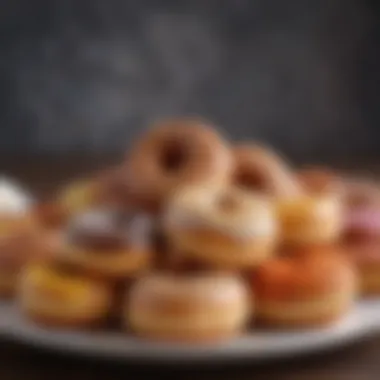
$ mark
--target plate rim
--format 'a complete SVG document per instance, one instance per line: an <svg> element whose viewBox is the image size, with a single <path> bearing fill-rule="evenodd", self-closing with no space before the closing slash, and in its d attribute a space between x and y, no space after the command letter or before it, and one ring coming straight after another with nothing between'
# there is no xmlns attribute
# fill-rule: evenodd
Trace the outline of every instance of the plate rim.
<svg viewBox="0 0 380 380"><path fill-rule="evenodd" d="M327 328L297 331L257 331L228 342L220 344L201 344L189 345L146 341L133 336L115 332L79 332L71 330L51 330L38 326L24 318L14 303L0 304L0 334L19 342L43 348L86 356L119 360L150 361L166 363L189 362L203 362L223 360L232 361L249 359L253 361L259 361L293 357L336 348L357 341L380 328L380 299L371 301L359 301L352 312L336 324ZM260 349L260 343L264 349Z"/></svg>

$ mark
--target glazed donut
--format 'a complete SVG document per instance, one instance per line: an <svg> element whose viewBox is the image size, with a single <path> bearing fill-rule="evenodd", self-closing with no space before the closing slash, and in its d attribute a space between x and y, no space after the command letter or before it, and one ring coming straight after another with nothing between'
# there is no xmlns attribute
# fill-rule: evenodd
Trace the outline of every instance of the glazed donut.
<svg viewBox="0 0 380 380"><path fill-rule="evenodd" d="M62 260L80 268L90 275L116 281L136 275L149 267L151 258L151 220L147 215L122 212L116 210L99 208L91 210L77 216L69 226L62 251Z"/></svg>
<svg viewBox="0 0 380 380"><path fill-rule="evenodd" d="M298 197L284 199L280 199L277 203L277 208L281 229L282 240L285 245L295 246L316 245L330 244L336 242L341 236L344 224L343 205L343 196L341 183L337 177L324 170L315 168L300 172L299 176L302 192Z"/></svg>
<svg viewBox="0 0 380 380"><path fill-rule="evenodd" d="M260 192L264 192L265 194L277 197L293 197L298 195L301 191L296 177L286 162L279 157L273 152L268 149L258 145L248 144L240 144L233 149L234 163L235 163L232 178L232 184L249 191Z"/></svg>
<svg viewBox="0 0 380 380"><path fill-rule="evenodd" d="M281 257L266 261L259 267L253 277L252 283L254 295L256 302L256 313L258 321L268 325L285 327L318 326L329 324L345 315L354 304L357 282L356 273L349 260L334 251L313 249L312 251L303 254L290 257Z"/></svg>
<svg viewBox="0 0 380 380"><path fill-rule="evenodd" d="M126 326L131 328L136 334L149 339L169 341L192 342L218 341L238 335L246 325L251 315L252 308L249 294L243 281L237 277L230 275L213 274L192 276L182 276L166 274L154 274L140 279L131 289L130 298L125 308L124 320Z"/></svg>
<svg viewBox="0 0 380 380"><path fill-rule="evenodd" d="M186 184L197 184L201 185L213 183L224 183L229 178L232 167L232 159L230 151L227 145L211 127L198 120L184 119L186 120L171 120L155 125L134 147L128 156L126 168L129 178L130 191L137 203L148 209L158 211L174 191L180 186Z"/></svg>
<svg viewBox="0 0 380 380"><path fill-rule="evenodd" d="M273 254L277 241L277 225L273 208L271 202L262 195L253 196L234 187L226 188L212 188L186 187L176 193L168 204L164 217L164 223L169 242L173 250L184 253L188 258L197 260L214 268L233 269L244 269L253 267Z"/></svg>
<svg viewBox="0 0 380 380"><path fill-rule="evenodd" d="M32 320L39 324L50 327L59 327L82 328L93 327L104 322L111 306L111 295L109 289L102 283L86 277L81 274L74 268L60 262L54 262L50 261L35 263L26 267L21 274L18 295L18 301L22 312Z"/></svg>
<svg viewBox="0 0 380 380"><path fill-rule="evenodd" d="M352 241L345 246L345 250L349 253L349 257L351 257L356 265L359 277L359 287L361 295L368 296L380 294L380 239L367 239L369 240Z"/></svg>

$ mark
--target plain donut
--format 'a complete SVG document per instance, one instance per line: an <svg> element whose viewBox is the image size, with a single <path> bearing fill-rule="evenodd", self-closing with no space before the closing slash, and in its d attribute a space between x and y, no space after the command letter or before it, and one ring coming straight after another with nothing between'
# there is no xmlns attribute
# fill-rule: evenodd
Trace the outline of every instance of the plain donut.
<svg viewBox="0 0 380 380"><path fill-rule="evenodd" d="M137 281L132 288L129 300L125 308L125 323L127 327L131 327L136 334L152 339L189 342L218 341L238 335L246 325L251 315L252 305L245 283L238 277L232 275L216 274L181 275L159 274L152 274Z"/></svg>
<svg viewBox="0 0 380 380"><path fill-rule="evenodd" d="M302 192L296 177L286 163L272 151L259 145L249 144L240 144L233 149L233 153L235 161L235 165L232 180L233 184L250 191L259 191L277 197L288 197L296 196Z"/></svg>
<svg viewBox="0 0 380 380"><path fill-rule="evenodd" d="M159 210L173 191L181 185L188 183L197 184L222 183L228 180L232 166L232 160L229 148L213 128L200 121L191 119L179 120L174 119L156 125L137 142L128 156L126 165L129 178L130 189L137 202L152 210Z"/></svg>

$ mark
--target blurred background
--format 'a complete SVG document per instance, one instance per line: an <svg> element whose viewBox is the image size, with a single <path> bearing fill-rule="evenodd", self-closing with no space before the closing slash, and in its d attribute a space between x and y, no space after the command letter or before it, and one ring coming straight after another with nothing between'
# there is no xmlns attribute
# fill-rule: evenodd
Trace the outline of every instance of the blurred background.
<svg viewBox="0 0 380 380"><path fill-rule="evenodd" d="M175 115L200 115L211 120L235 140L258 139L272 144L296 161L338 162L377 159L380 154L380 14L378 1L350 0L120 0L2 0L0 16L1 37L0 42L0 153L16 155L113 155L125 150L131 140L155 119Z"/></svg>

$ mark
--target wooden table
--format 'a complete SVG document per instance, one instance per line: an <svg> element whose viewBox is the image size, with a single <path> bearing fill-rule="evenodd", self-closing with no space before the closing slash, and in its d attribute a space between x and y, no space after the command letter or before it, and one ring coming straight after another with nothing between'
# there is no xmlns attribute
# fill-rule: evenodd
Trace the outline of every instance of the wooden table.
<svg viewBox="0 0 380 380"><path fill-rule="evenodd" d="M380 334L378 334L346 347L335 351L322 353L311 356L283 361L254 364L247 361L227 365L177 366L173 368L132 363L108 362L87 358L80 358L30 347L6 340L0 340L0 380L36 379L93 380L114 377L120 372L120 378L135 380L146 378L169 377L185 379L218 379L293 380L378 380L380 376ZM90 160L77 158L68 159L37 158L29 159L25 158L0 160L0 173L5 173L19 179L37 192L47 193L52 191L68 180L103 167L109 163L116 162L112 159L94 159Z"/></svg>

